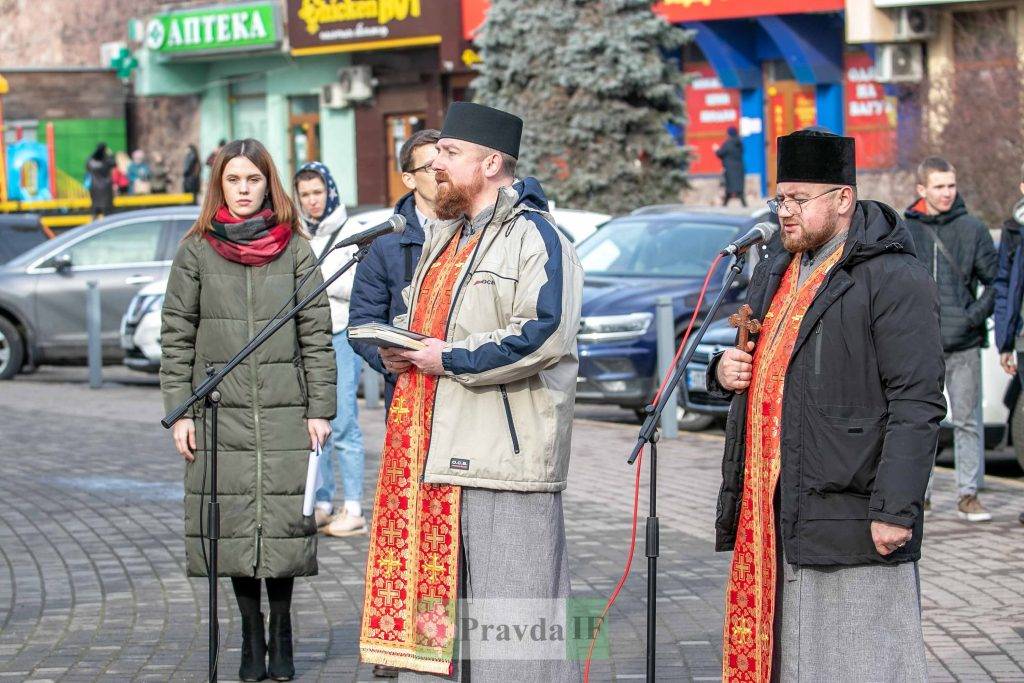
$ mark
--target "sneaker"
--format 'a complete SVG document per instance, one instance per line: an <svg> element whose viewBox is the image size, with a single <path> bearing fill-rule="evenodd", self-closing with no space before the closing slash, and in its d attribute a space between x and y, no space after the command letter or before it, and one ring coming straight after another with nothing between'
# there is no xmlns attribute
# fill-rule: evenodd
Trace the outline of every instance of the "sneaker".
<svg viewBox="0 0 1024 683"><path fill-rule="evenodd" d="M362 534L367 532L365 516L350 515L343 511L321 530L326 536L342 537Z"/></svg>
<svg viewBox="0 0 1024 683"><path fill-rule="evenodd" d="M333 519L332 513L323 507L317 506L314 512L314 519L318 528L325 526Z"/></svg>
<svg viewBox="0 0 1024 683"><path fill-rule="evenodd" d="M373 671L374 677L381 678L398 678L400 671L398 668L378 664L374 666Z"/></svg>
<svg viewBox="0 0 1024 683"><path fill-rule="evenodd" d="M1018 519L1021 524L1024 524L1024 512L1023 512L1019 515Z"/></svg>
<svg viewBox="0 0 1024 683"><path fill-rule="evenodd" d="M970 522L979 522L990 521L993 517L980 502L977 495L966 495L959 498L957 506L957 513L960 518Z"/></svg>
<svg viewBox="0 0 1024 683"><path fill-rule="evenodd" d="M930 499L926 499L923 504L923 512L926 517L930 515L932 511L932 507Z"/></svg>

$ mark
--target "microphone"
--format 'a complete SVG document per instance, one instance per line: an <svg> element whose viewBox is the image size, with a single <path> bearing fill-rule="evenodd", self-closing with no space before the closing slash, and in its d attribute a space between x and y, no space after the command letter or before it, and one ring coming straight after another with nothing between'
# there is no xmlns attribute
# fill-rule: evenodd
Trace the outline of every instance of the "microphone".
<svg viewBox="0 0 1024 683"><path fill-rule="evenodd" d="M338 243L335 248L343 248L351 246L365 247L377 238L390 233L402 233L406 225L406 220L404 216L396 214L390 217L387 221L376 226L358 233L347 238Z"/></svg>
<svg viewBox="0 0 1024 683"><path fill-rule="evenodd" d="M765 221L757 224L744 235L735 240L720 252L724 256L733 255L744 252L751 246L757 244L770 241L780 229L777 223L769 221Z"/></svg>

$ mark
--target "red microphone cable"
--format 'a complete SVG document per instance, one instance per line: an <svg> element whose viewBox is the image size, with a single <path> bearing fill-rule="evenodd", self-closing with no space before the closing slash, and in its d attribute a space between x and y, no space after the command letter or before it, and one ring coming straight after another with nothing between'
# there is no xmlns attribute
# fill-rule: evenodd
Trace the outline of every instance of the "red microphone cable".
<svg viewBox="0 0 1024 683"><path fill-rule="evenodd" d="M592 636L585 664L584 675L584 683L589 683L589 676L592 657L598 634L603 626L605 618L616 600L629 575L636 545L639 496L641 474L644 454L642 449L635 463L636 471L634 489L631 538L624 571L612 593L598 621L597 630ZM712 277L723 257L721 253L715 258L708 271L691 318L671 363L669 371L662 379L653 401L655 405L660 398L672 374L672 370L677 364L685 349L701 308Z"/></svg>

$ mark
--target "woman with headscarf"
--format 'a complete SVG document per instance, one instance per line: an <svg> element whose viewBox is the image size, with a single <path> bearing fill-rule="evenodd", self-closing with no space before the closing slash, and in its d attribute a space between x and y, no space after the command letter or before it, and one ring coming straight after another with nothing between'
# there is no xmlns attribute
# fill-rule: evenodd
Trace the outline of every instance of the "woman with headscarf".
<svg viewBox="0 0 1024 683"><path fill-rule="evenodd" d="M241 680L290 680L294 675L290 612L294 577L317 574L316 527L313 518L302 515L308 452L326 442L335 410L335 365L330 343L330 307L322 293L232 371L218 387L221 394L218 425L220 528L218 576L230 576L242 621ZM226 144L215 160L199 218L181 242L171 268L163 307L161 387L167 411L185 401L206 377L206 370L222 368L267 322L284 303L305 298L322 283L312 251L265 147L254 139L244 139ZM203 417L201 404L173 425L174 446L185 459L185 540L187 571L190 576L208 576L204 498L207 494L206 429L197 432L194 419ZM265 641L261 594L265 582L269 605L269 642Z"/></svg>
<svg viewBox="0 0 1024 683"><path fill-rule="evenodd" d="M366 532L366 521L361 509L363 488L364 452L363 439L359 425L356 395L362 362L349 343L347 333L350 300L355 271L354 266L327 288L331 308L333 343L337 368L337 414L332 424L332 435L319 461L322 485L316 492L316 519L326 535L347 536ZM347 215L333 178L327 167L317 161L300 166L294 180L294 195L304 227L313 235L311 245L318 258L331 249L322 265L323 277L327 279L341 268L355 252L356 248L332 249L345 230ZM340 464L345 506L335 516L333 502L336 488L334 470L335 453Z"/></svg>
<svg viewBox="0 0 1024 683"><path fill-rule="evenodd" d="M101 142L87 161L86 168L90 184L89 189L92 207L92 217L97 217L108 215L113 210L113 185L111 173L115 166L115 162L106 143Z"/></svg>

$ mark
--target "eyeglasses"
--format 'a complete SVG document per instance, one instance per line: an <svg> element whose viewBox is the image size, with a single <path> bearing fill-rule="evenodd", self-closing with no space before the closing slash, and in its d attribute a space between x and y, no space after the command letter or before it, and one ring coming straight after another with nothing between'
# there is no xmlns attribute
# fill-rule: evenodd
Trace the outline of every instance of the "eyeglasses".
<svg viewBox="0 0 1024 683"><path fill-rule="evenodd" d="M414 174L422 171L430 175L435 175L435 170L432 166L432 162L428 162L428 163L416 168L406 171L407 173Z"/></svg>
<svg viewBox="0 0 1024 683"><path fill-rule="evenodd" d="M814 197L803 199L785 198L781 200L773 198L767 201L768 209L774 214L778 214L783 207L790 215L795 216L801 215L803 205L809 202L838 190L842 190L844 187L835 187Z"/></svg>

